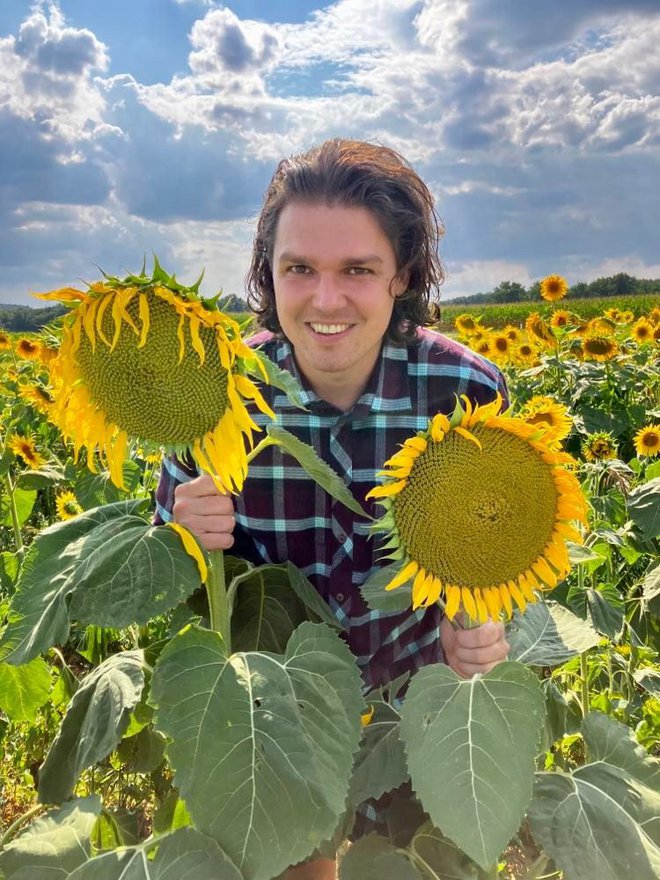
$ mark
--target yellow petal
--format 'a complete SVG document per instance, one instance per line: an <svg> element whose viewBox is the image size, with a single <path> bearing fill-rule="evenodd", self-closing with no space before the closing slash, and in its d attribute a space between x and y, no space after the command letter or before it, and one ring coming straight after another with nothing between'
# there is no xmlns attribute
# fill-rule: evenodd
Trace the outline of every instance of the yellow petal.
<svg viewBox="0 0 660 880"><path fill-rule="evenodd" d="M470 431L460 426L454 427L454 431L464 438L469 440L476 444L479 449L484 450L481 443Z"/></svg>
<svg viewBox="0 0 660 880"><path fill-rule="evenodd" d="M436 603L440 597L442 590L442 583L439 578L431 575L431 580L429 586L429 590L425 604L428 607Z"/></svg>
<svg viewBox="0 0 660 880"><path fill-rule="evenodd" d="M111 295L106 295L101 298L96 314L96 330L98 335L103 341L107 347L110 347L111 343L104 333L102 325L104 314L112 300Z"/></svg>
<svg viewBox="0 0 660 880"><path fill-rule="evenodd" d="M461 597L461 590L456 586L450 585L445 587L446 597L445 615L451 620L454 618L460 605Z"/></svg>
<svg viewBox="0 0 660 880"><path fill-rule="evenodd" d="M557 577L543 557L539 557L536 561L532 563L532 569L544 583L552 587L556 586L557 582Z"/></svg>
<svg viewBox="0 0 660 880"><path fill-rule="evenodd" d="M573 526L567 523L561 522L556 522L554 526L555 531L563 538L570 540L576 543L582 544L584 541L583 535Z"/></svg>
<svg viewBox="0 0 660 880"><path fill-rule="evenodd" d="M386 497L397 494L399 492L405 487L407 480L401 480L399 481L380 486L376 486L365 495L365 499Z"/></svg>
<svg viewBox="0 0 660 880"><path fill-rule="evenodd" d="M474 596L476 604L479 623L485 623L489 617L487 606L481 594L481 590L477 587L474 591Z"/></svg>
<svg viewBox="0 0 660 880"><path fill-rule="evenodd" d="M417 573L419 567L417 561L412 561L407 565L385 586L385 590L387 591L395 589L405 583Z"/></svg>
<svg viewBox="0 0 660 880"><path fill-rule="evenodd" d="M499 618L502 605L499 589L496 587L492 588L487 588L483 590L483 594L489 614L492 620L497 621Z"/></svg>
<svg viewBox="0 0 660 880"><path fill-rule="evenodd" d="M507 585L501 584L499 587L500 597L508 619L510 619L513 613L513 609L510 592Z"/></svg>
<svg viewBox="0 0 660 880"><path fill-rule="evenodd" d="M412 605L414 611L423 604L428 594L427 587L427 583L428 577L424 569L420 568L415 577L413 582L412 597Z"/></svg>
<svg viewBox="0 0 660 880"><path fill-rule="evenodd" d="M208 576L208 567L204 555L198 542L194 535L187 528L180 524L175 522L169 522L165 524L174 530L180 536L185 550L196 562L199 570L201 583L206 583Z"/></svg>
<svg viewBox="0 0 660 880"><path fill-rule="evenodd" d="M148 301L146 294L141 293L139 299L139 315L142 327L140 338L137 348L142 348L146 343L150 326L150 315Z"/></svg>
<svg viewBox="0 0 660 880"><path fill-rule="evenodd" d="M471 590L466 587L461 588L462 603L464 608L469 617L474 621L477 621L478 617L477 607Z"/></svg>
<svg viewBox="0 0 660 880"><path fill-rule="evenodd" d="M527 602L520 589L513 581L509 581L507 585L510 593L513 599L516 603L521 612L525 610Z"/></svg>
<svg viewBox="0 0 660 880"><path fill-rule="evenodd" d="M206 354L204 346L199 333L200 321L196 315L191 314L189 317L189 327L192 344L200 359L200 366L204 364Z"/></svg>
<svg viewBox="0 0 660 880"><path fill-rule="evenodd" d="M368 726L372 719L374 714L375 708L373 705L370 705L365 713L361 714L361 726Z"/></svg>
<svg viewBox="0 0 660 880"><path fill-rule="evenodd" d="M422 437L416 435L405 440L404 446L415 450L419 453L424 452L427 447L427 440Z"/></svg>

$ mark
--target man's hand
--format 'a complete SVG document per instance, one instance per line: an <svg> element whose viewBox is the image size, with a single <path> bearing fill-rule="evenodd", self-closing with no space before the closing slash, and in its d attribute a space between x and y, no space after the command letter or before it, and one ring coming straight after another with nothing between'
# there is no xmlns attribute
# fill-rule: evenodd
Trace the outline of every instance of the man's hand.
<svg viewBox="0 0 660 880"><path fill-rule="evenodd" d="M228 549L234 544L233 531L235 524L233 503L230 496L221 494L209 474L205 474L188 482L178 485L175 490L175 498L173 508L174 521L185 526L193 532L207 551Z"/></svg>
<svg viewBox="0 0 660 880"><path fill-rule="evenodd" d="M460 677L469 678L478 673L485 674L507 658L509 646L505 638L504 624L491 621L472 629L454 629L446 617L441 620L440 631L441 642L446 662Z"/></svg>

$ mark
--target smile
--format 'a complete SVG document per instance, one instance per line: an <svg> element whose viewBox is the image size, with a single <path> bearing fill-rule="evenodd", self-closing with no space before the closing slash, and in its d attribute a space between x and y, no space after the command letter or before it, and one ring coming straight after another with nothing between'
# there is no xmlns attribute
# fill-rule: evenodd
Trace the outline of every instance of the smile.
<svg viewBox="0 0 660 880"><path fill-rule="evenodd" d="M338 334L350 328L353 325L347 324L323 324L310 322L310 327L317 333L325 335L333 335Z"/></svg>

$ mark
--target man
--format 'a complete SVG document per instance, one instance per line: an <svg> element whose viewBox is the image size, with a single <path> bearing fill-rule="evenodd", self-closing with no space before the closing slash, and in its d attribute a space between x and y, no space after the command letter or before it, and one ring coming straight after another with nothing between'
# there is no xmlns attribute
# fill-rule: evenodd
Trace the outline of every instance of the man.
<svg viewBox="0 0 660 880"><path fill-rule="evenodd" d="M256 234L248 284L252 305L265 329L250 341L299 380L308 412L297 411L276 388L263 391L284 426L309 445L340 474L360 504L377 481L376 473L411 433L426 428L430 415L453 412L456 395L464 394L480 405L507 391L502 376L495 366L452 340L422 328L435 320L430 295L443 279L437 252L441 231L428 188L403 158L389 148L338 139L280 163L267 191ZM347 629L346 640L356 656L368 689L427 664L444 660L462 677L487 672L508 655L502 624L491 622L475 629L455 631L436 608L394 615L368 611L358 588L378 566L378 550L364 522L318 488L292 460L272 446L255 460L239 498L219 495L209 475L199 476L182 462L166 461L157 495L157 522L173 518L191 529L207 549L228 549L257 563L292 561L307 575ZM289 880L323 880L334 877L334 861L318 860L288 871Z"/></svg>

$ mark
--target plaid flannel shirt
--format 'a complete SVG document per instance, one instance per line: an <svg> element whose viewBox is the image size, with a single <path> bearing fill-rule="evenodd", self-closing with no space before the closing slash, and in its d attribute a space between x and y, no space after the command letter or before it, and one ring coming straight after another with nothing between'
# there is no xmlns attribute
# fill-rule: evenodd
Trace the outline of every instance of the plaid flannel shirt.
<svg viewBox="0 0 660 880"><path fill-rule="evenodd" d="M291 561L307 576L345 628L344 636L360 666L366 690L385 684L401 674L443 659L439 640L440 608L390 613L369 610L358 587L380 566L377 540L368 536L368 523L321 490L293 458L270 446L252 462L242 492L235 498L235 545L230 552L258 564ZM364 391L350 411L345 413L317 397L298 370L289 342L265 331L251 338L248 344L259 348L280 367L291 372L300 383L307 412L294 407L282 392L270 386L261 389L283 427L309 445L339 474L358 502L373 516L383 510L364 496L378 481L376 473L409 435L426 428L430 417L439 412L451 415L458 395L464 394L475 403L486 404L499 392L507 403L505 379L494 365L464 346L433 331L419 329L415 342L406 346L386 343ZM156 524L171 520L175 486L198 475L194 466L174 458L165 458L157 491ZM249 411L257 424L264 426L269 420L250 404ZM440 498L437 504L451 506L452 498Z"/></svg>

